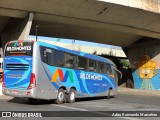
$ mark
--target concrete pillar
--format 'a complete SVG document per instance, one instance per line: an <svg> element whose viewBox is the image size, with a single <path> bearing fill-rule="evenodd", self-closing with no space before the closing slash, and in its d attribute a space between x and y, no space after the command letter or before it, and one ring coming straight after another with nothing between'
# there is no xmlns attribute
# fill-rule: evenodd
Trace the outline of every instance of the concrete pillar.
<svg viewBox="0 0 160 120"><path fill-rule="evenodd" d="M10 19L3 32L1 35L1 41L2 47L3 49L5 45L8 41L17 40L26 40L28 39L31 27L34 15L33 13L29 13L29 15L24 19L14 18L10 18Z"/></svg>
<svg viewBox="0 0 160 120"><path fill-rule="evenodd" d="M127 48L128 53L128 57L131 63L132 73L133 78L134 82L134 88L137 89L141 89L150 90L148 89L155 90L160 90L160 40L151 39L149 40L145 40L141 42L138 42L133 44Z"/></svg>

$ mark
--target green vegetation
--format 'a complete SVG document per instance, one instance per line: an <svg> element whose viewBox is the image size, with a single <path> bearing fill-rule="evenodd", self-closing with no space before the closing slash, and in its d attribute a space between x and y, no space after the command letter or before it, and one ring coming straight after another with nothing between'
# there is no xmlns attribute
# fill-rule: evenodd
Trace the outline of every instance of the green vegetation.
<svg viewBox="0 0 160 120"><path fill-rule="evenodd" d="M129 60L125 59L118 59L119 63L121 68L126 69L128 69L130 67L130 63Z"/></svg>

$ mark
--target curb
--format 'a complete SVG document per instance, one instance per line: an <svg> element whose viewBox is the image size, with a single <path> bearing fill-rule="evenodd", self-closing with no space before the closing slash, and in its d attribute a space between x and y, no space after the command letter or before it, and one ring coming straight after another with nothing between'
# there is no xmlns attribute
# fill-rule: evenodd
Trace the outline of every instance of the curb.
<svg viewBox="0 0 160 120"><path fill-rule="evenodd" d="M119 93L132 94L140 95L149 96L159 96L160 94L160 90L145 90L135 89L127 88L119 87L118 90Z"/></svg>

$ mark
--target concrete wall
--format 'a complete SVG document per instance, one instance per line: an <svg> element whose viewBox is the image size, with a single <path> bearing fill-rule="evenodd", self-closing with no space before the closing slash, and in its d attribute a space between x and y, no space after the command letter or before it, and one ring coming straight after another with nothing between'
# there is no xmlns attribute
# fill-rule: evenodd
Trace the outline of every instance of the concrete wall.
<svg viewBox="0 0 160 120"><path fill-rule="evenodd" d="M8 41L17 40L26 40L28 39L31 27L34 15L33 13L29 13L28 17L27 15L25 19L11 18L9 20L6 26L5 27L5 28L1 35L1 41L2 47L3 49L5 45Z"/></svg>
<svg viewBox="0 0 160 120"><path fill-rule="evenodd" d="M131 63L132 72L134 83L134 88L139 89L144 89L148 90L149 89L156 90L160 90L160 40L155 40L151 39L153 40L145 40L141 42L138 42L134 44L129 47L128 48L128 57Z"/></svg>

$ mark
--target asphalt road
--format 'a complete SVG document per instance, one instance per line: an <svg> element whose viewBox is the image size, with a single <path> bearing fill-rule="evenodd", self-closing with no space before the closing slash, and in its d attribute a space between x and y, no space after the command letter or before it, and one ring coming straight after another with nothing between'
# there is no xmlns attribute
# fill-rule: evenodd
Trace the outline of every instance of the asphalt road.
<svg viewBox="0 0 160 120"><path fill-rule="evenodd" d="M133 90L120 89L119 91L119 95L113 98L107 99L106 97L86 98L81 99L77 99L75 103L69 104L71 103L66 103L59 105L55 104L54 101L44 101L40 103L35 105L30 103L26 100L18 98L6 97L8 96L1 95L0 98L0 111L51 111L56 111L49 114L51 115L56 114L64 116L63 119L74 119L80 120L85 118L86 119L90 120L91 119L96 119L94 120L101 119L107 119L105 118L114 119L120 119L125 120L123 119L132 120L136 120L149 119L152 117L130 117L132 116L124 117L103 117L106 115L111 113L107 111L112 111L112 114L118 113L115 111L128 111L126 112L133 111L160 111L160 104L159 106L160 100L160 96L158 93L154 92L154 94L151 94L146 91L145 92L141 92ZM55 117L53 118L58 120L62 119L61 117ZM41 119L52 119L51 117L45 118L42 117ZM66 114L68 114L69 112L69 117L67 116L66 118ZM38 120L41 118L33 118ZM156 117L154 117L154 119L159 119ZM23 118L24 120L30 118ZM18 119L16 118L9 118L12 119ZM96 115L97 116L99 117L97 119ZM71 116L75 116L74 118ZM86 113L85 114L85 115L82 114ZM68 113L66 112L69 111ZM77 111L79 112L74 112Z"/></svg>

